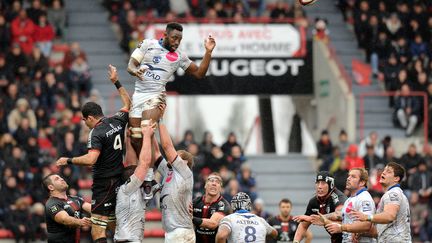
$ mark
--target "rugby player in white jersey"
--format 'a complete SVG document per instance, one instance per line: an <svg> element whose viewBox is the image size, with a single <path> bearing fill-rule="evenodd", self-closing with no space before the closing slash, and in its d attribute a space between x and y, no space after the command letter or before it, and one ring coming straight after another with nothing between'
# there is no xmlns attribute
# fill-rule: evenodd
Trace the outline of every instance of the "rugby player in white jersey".
<svg viewBox="0 0 432 243"><path fill-rule="evenodd" d="M278 235L277 230L268 224L266 220L254 214L250 213L252 203L250 198L245 192L239 192L231 199L231 207L234 213L224 217L220 222L218 231L216 235L216 243L233 243L246 242L265 243L267 236L271 236L274 240Z"/></svg>
<svg viewBox="0 0 432 243"><path fill-rule="evenodd" d="M120 187L117 194L116 213L116 229L114 237L115 242L129 242L138 243L142 242L143 238L145 218L145 212L147 200L144 199L144 194L142 186L143 183L151 162L151 149L152 143L151 139L154 133L155 123L150 126L142 126L143 140L142 149L143 153L140 153L138 165L131 165L125 168L124 175L126 182L122 185ZM136 161L132 161L133 164Z"/></svg>
<svg viewBox="0 0 432 243"><path fill-rule="evenodd" d="M182 38L183 27L177 23L168 23L163 38L159 40L153 39L146 39L141 42L133 52L128 63L128 72L132 75L136 77L135 86L135 90L132 99L132 108L130 112L130 119L129 123L131 131L131 138L132 144L138 156L141 148L141 134L140 123L148 124L149 118L157 122L161 118L162 114L158 106L166 103L166 99L165 86L177 69L182 68L187 74L199 79L204 78L208 69L211 58L211 54L216 44L214 39L210 36L204 41L205 53L199 66L190 60L186 54L178 49ZM145 189L148 199L152 197L150 181L153 179L153 164L151 166L146 179L147 183Z"/></svg>
<svg viewBox="0 0 432 243"><path fill-rule="evenodd" d="M380 179L380 182L385 192L380 201L376 213L378 214L371 215L367 215L361 212L357 212L355 211L351 213L352 218L359 221L368 221L376 224L376 234L378 238L378 242L393 243L412 243L410 225L410 213L409 202L407 198L400 187L399 183L403 180L405 173L405 169L400 165L394 162L390 162L385 167Z"/></svg>
<svg viewBox="0 0 432 243"><path fill-rule="evenodd" d="M369 192L367 191L368 173L365 168L354 168L349 171L346 183L346 189L350 192L350 197L345 202L341 211L337 211L333 213L325 215L321 215L320 219L324 222L325 227L330 234L342 233L342 243L349 243L353 242L364 243L371 243L375 242L375 239L369 236L360 233L369 231L374 226L369 222L364 222L354 221L350 213L354 211L358 211L368 215L374 214L375 210L375 204ZM312 215L315 219L320 216Z"/></svg>
<svg viewBox="0 0 432 243"><path fill-rule="evenodd" d="M165 243L195 243L195 235L193 223L189 213L189 207L192 202L193 178L192 168L193 166L193 156L189 152L182 150L176 151L173 145L172 141L164 124L160 121L159 126L160 141L166 158L161 160L158 169L163 178L162 181L163 185L160 197L160 205L162 213L162 225L165 232Z"/></svg>

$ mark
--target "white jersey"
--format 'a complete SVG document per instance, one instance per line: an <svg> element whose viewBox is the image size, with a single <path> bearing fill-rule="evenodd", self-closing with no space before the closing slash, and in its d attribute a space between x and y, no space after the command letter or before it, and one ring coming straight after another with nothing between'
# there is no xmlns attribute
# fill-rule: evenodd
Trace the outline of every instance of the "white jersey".
<svg viewBox="0 0 432 243"><path fill-rule="evenodd" d="M346 200L342 209L342 224L351 224L355 223L349 213L353 211L353 210L361 212L367 215L373 215L375 212L375 204L370 194L366 189L362 189L355 194L355 196L350 197ZM343 238L342 243L349 243L353 242L353 233L347 232L342 233ZM358 238L357 242L362 243L371 243L376 242L374 238L368 237L363 237Z"/></svg>
<svg viewBox="0 0 432 243"><path fill-rule="evenodd" d="M178 50L171 52L162 46L162 40L150 39L144 39L134 51L131 56L139 62L141 67L147 68L143 76L143 80L136 78L135 89L135 93L143 93L155 95L165 91L165 86L175 72L179 68L186 70L192 62L185 53Z"/></svg>
<svg viewBox="0 0 432 243"><path fill-rule="evenodd" d="M258 243L266 243L266 236L270 234L275 229L271 226L262 218L246 211L245 212L241 212L237 212L224 217L220 222L219 226L225 226L229 228L231 232L227 242L230 243L251 242Z"/></svg>
<svg viewBox="0 0 432 243"><path fill-rule="evenodd" d="M170 166L165 159L159 164L158 170L163 177L163 186L160 197L160 205L162 213L162 225L164 230L169 233L178 228L194 229L192 221L189 215L189 206L192 201L193 179L193 174L191 170L183 160L178 156Z"/></svg>
<svg viewBox="0 0 432 243"><path fill-rule="evenodd" d="M114 239L117 241L142 241L143 237L144 230L145 216L146 202L144 199L144 192L141 186L143 181L139 180L134 173L127 182L120 186L117 194L116 207L115 211L116 213L116 226Z"/></svg>
<svg viewBox="0 0 432 243"><path fill-rule="evenodd" d="M411 239L410 222L410 213L409 202L407 198L403 193L399 185L395 185L388 189L382 197L379 203L377 210L377 214L382 213L384 210L385 205L392 204L399 205L399 210L394 221L388 224L377 224L378 238L378 242L405 243L409 243L413 240Z"/></svg>

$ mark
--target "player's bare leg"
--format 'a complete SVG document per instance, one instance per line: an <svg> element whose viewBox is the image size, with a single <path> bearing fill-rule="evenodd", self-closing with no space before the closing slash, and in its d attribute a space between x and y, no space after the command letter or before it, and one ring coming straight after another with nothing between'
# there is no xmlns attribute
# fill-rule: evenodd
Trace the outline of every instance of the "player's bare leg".
<svg viewBox="0 0 432 243"><path fill-rule="evenodd" d="M92 224L91 232L92 238L95 243L105 243L107 242L106 233L107 225L108 227L109 218L110 217L96 214L92 214L91 218Z"/></svg>

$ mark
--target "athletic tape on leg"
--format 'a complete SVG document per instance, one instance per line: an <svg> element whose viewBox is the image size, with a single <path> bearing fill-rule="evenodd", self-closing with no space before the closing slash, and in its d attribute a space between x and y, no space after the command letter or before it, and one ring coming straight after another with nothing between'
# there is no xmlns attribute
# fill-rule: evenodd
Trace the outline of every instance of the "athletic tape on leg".
<svg viewBox="0 0 432 243"><path fill-rule="evenodd" d="M142 138L142 132L141 128L137 127L130 127L131 135L132 138Z"/></svg>

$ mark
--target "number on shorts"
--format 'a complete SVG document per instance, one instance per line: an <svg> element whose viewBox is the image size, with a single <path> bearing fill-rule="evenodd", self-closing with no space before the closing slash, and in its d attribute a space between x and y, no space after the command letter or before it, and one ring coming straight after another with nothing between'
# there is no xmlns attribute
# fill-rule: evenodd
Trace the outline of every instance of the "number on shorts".
<svg viewBox="0 0 432 243"><path fill-rule="evenodd" d="M117 134L114 140L114 143L113 148L116 150L120 149L121 150L122 150L122 146L121 137L119 133L118 136Z"/></svg>
<svg viewBox="0 0 432 243"><path fill-rule="evenodd" d="M251 242L255 242L256 240L256 230L255 228L251 226L247 226L245 229L245 234L246 234L244 239L246 243Z"/></svg>

